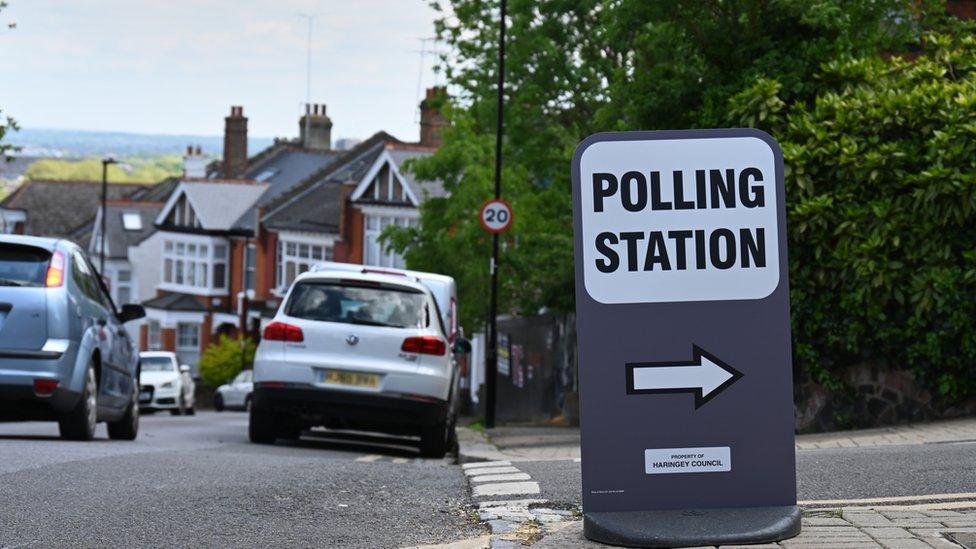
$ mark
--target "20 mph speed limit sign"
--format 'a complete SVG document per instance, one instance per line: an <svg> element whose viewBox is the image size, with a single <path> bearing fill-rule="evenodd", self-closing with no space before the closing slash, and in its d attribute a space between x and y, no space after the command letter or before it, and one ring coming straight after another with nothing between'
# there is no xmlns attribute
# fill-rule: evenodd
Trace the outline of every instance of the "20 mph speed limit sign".
<svg viewBox="0 0 976 549"><path fill-rule="evenodd" d="M512 222L512 210L510 205L502 199L493 199L486 202L482 207L480 211L480 221L485 230L492 233L500 233L506 231L510 226Z"/></svg>

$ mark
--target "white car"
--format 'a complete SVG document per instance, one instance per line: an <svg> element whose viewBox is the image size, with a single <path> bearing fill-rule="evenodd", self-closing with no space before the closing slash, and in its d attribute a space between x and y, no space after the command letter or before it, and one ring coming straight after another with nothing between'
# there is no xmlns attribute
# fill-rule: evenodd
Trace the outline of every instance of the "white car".
<svg viewBox="0 0 976 549"><path fill-rule="evenodd" d="M193 415L195 411L195 384L190 374L189 366L179 364L175 353L162 351L140 352L140 392L139 397L140 407L144 410L170 410L172 415Z"/></svg>
<svg viewBox="0 0 976 549"><path fill-rule="evenodd" d="M297 439L302 430L313 426L374 431L410 436L419 436L421 455L441 458L455 441L454 431L458 407L459 375L455 359L456 303L453 279L439 275L387 269L380 271L360 266L328 264L297 277L271 323L266 326L254 360L254 389L250 412L249 435L253 443L273 443L277 438ZM449 280L449 291L442 292L443 307L425 282L425 276L435 286ZM458 339L459 348L467 343Z"/></svg>
<svg viewBox="0 0 976 549"><path fill-rule="evenodd" d="M252 370L244 370L237 374L233 380L228 383L218 387L214 396L214 409L219 412L226 409L249 410L253 388L252 377Z"/></svg>

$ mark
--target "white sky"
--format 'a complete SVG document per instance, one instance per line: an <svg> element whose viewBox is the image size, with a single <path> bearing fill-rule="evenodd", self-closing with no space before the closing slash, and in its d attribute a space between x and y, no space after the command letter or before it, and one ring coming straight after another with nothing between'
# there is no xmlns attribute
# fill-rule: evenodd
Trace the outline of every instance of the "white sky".
<svg viewBox="0 0 976 549"><path fill-rule="evenodd" d="M407 141L417 139L417 85L420 68L421 38L433 36L434 13L425 0L8 0L10 6L0 14L0 110L17 118L23 127L181 134L220 134L231 104L243 104L251 136L297 136L300 107L305 98L307 22L298 13L316 13L312 55L311 102L326 103L333 122L333 137L366 137L381 129ZM422 87L434 85L433 54L425 55ZM17 29L7 30L8 22L16 22Z"/></svg>

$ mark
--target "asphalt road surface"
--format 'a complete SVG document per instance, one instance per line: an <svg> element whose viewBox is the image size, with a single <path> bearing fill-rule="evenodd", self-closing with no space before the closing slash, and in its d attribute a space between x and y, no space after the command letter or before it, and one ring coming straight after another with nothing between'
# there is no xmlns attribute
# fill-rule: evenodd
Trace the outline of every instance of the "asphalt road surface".
<svg viewBox="0 0 976 549"><path fill-rule="evenodd" d="M240 546L399 547L471 538L483 532L465 513L466 485L459 468L448 460L418 459L416 450L390 437L313 435L294 443L263 447L246 441L247 417L242 413L199 412L195 417L173 417L168 414L143 415L137 442L109 441L101 424L94 442L61 442L54 423L0 423L0 548L41 547Z"/></svg>
<svg viewBox="0 0 976 549"><path fill-rule="evenodd" d="M872 448L853 448L797 450L798 500L805 501L865 499L870 498L976 493L976 442L961 443L881 446ZM518 462L518 468L539 483L542 497L558 503L579 505L581 496L580 476L580 464L571 460Z"/></svg>

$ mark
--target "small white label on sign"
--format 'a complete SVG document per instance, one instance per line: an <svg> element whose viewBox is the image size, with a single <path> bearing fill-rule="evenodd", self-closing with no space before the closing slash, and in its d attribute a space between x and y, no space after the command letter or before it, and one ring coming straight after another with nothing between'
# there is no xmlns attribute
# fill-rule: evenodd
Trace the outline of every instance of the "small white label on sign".
<svg viewBox="0 0 976 549"><path fill-rule="evenodd" d="M716 472L727 472L731 470L731 462L730 447L707 447L703 448L645 449L645 474L653 474L695 473Z"/></svg>

